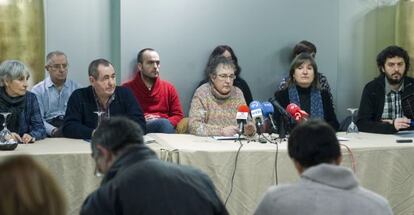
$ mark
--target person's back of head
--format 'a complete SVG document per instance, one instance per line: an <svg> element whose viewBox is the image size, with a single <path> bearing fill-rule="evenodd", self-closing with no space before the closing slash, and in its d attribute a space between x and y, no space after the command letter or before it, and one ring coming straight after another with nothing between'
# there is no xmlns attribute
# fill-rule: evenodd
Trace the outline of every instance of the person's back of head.
<svg viewBox="0 0 414 215"><path fill-rule="evenodd" d="M5 215L33 215L37 214L48 215L61 215L66 214L66 205L65 200L60 190L55 181L49 172L30 157L25 155L21 155L17 156L11 157L0 163L0 188L1 192L0 199L0 214Z"/></svg>
<svg viewBox="0 0 414 215"><path fill-rule="evenodd" d="M98 127L94 133L91 141L92 151L93 153L96 149L96 145L98 144L112 152L116 153L121 150L130 145L139 144L144 144L143 132L139 125L135 122L125 117L112 117L109 119L103 120Z"/></svg>
<svg viewBox="0 0 414 215"><path fill-rule="evenodd" d="M341 157L341 153L339 143L334 130L325 122L321 120L309 120L295 127L292 131L288 140L288 154L295 162L295 164L299 164L303 170L309 167L315 166L324 163L334 163L339 164ZM300 173L302 171L298 169Z"/></svg>
<svg viewBox="0 0 414 215"><path fill-rule="evenodd" d="M298 55L302 53L307 53L312 55L312 57L315 57L317 50L316 46L312 43L306 40L303 40L298 43L297 43L293 49L291 58L293 59Z"/></svg>

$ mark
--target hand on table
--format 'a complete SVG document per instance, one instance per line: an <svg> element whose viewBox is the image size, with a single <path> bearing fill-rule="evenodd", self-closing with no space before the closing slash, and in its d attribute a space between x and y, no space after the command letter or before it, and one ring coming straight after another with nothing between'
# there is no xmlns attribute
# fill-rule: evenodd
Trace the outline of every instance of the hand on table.
<svg viewBox="0 0 414 215"><path fill-rule="evenodd" d="M224 128L223 128L221 132L222 134L222 136L232 136L236 134L237 134L238 130L237 126L228 126Z"/></svg>

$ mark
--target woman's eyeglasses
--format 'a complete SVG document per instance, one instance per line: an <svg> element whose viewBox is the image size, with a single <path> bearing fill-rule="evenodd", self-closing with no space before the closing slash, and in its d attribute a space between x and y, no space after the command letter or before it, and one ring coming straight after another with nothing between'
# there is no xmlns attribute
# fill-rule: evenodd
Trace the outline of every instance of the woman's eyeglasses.
<svg viewBox="0 0 414 215"><path fill-rule="evenodd" d="M233 74L229 75L225 74L218 74L216 75L220 80L224 80L222 81L229 79L232 81L237 77Z"/></svg>

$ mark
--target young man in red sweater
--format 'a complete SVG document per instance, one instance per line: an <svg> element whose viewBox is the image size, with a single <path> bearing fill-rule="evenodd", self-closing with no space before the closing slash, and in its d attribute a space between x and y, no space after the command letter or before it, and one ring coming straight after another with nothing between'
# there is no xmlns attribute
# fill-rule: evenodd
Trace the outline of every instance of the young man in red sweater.
<svg viewBox="0 0 414 215"><path fill-rule="evenodd" d="M183 111L180 103L178 94L174 86L170 83L164 80L161 80L159 76L160 64L159 54L153 49L149 48L145 48L140 51L137 56L137 72L135 78L122 85L132 90L137 100L144 112L146 123L147 133L175 133L175 128L178 123L183 117Z"/></svg>

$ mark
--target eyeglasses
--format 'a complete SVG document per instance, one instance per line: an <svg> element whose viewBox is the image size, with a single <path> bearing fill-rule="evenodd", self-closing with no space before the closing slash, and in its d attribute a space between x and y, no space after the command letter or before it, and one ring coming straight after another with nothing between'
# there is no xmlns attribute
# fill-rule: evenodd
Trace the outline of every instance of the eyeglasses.
<svg viewBox="0 0 414 215"><path fill-rule="evenodd" d="M49 67L51 67L53 69L57 70L62 68L63 69L67 69L69 65L67 64L52 64L54 65L49 65Z"/></svg>
<svg viewBox="0 0 414 215"><path fill-rule="evenodd" d="M217 79L224 80L222 81L230 79L232 81L237 77L233 74L229 75L223 74L217 74L216 76L219 78Z"/></svg>
<svg viewBox="0 0 414 215"><path fill-rule="evenodd" d="M104 175L100 170L98 166L98 161L99 163L98 159L100 159L98 155L94 153L91 154L91 155L95 162L94 175L97 177L102 177Z"/></svg>
<svg viewBox="0 0 414 215"><path fill-rule="evenodd" d="M101 170L99 170L97 165L95 165L94 174L96 177L102 177L105 175L99 171Z"/></svg>

